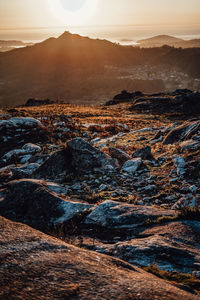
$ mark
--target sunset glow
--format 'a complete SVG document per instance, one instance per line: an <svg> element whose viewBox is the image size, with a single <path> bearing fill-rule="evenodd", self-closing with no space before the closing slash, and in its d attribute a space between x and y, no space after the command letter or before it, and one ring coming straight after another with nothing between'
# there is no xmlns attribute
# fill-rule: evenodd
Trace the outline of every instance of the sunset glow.
<svg viewBox="0 0 200 300"><path fill-rule="evenodd" d="M64 25L78 26L85 25L94 14L96 11L98 3L98 0L48 0L49 7L53 16L54 16Z"/></svg>
<svg viewBox="0 0 200 300"><path fill-rule="evenodd" d="M59 36L64 30L68 30L72 32L93 37L105 38L114 41L118 41L122 38L137 40L138 39L152 36L158 34L170 34L176 36L181 36L184 38L197 38L200 34L200 0L169 0L167 1L153 0L73 0L2 0L0 2L0 39L16 39L40 41L51 36Z"/></svg>

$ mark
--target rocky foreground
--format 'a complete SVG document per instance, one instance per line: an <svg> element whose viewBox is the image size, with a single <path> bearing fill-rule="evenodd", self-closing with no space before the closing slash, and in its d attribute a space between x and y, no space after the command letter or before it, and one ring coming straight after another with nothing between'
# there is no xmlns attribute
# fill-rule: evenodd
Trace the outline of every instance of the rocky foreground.
<svg viewBox="0 0 200 300"><path fill-rule="evenodd" d="M136 267L117 259L78 248L34 230L27 226L18 223L14 223L0 217L0 223L1 235L0 239L1 247L0 252L1 256L0 279L1 288L0 295L1 299L180 299L180 296L187 300L192 299L197 299L197 297L181 290L175 286L147 273Z"/></svg>
<svg viewBox="0 0 200 300"><path fill-rule="evenodd" d="M159 299L198 299L200 294L200 178L200 120L197 115L193 116L176 110L172 113L139 112L132 107L137 104L130 101L107 107L85 107L60 104L35 107L25 107L2 110L0 116L0 157L0 213L2 217L0 221L1 230L0 241L1 245L0 258L1 286L5 286L0 293L1 299ZM168 282L146 273L144 269L164 279Z"/></svg>

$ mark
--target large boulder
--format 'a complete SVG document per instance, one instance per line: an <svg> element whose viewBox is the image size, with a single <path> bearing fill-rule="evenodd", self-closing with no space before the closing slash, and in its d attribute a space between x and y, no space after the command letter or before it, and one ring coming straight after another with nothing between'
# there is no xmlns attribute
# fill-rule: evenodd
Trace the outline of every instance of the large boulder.
<svg viewBox="0 0 200 300"><path fill-rule="evenodd" d="M191 115L195 114L199 114L200 110L200 93L196 92L193 92L189 90L185 89L186 90L176 90L176 91L172 93L149 95L144 96L146 97L141 97L135 100L133 104L130 108L131 112L132 110L139 111L149 111L153 113L182 113L186 115L190 114Z"/></svg>
<svg viewBox="0 0 200 300"><path fill-rule="evenodd" d="M186 140L188 140L195 134L200 130L200 121L192 121L190 122L186 122L181 125L176 127L169 132L169 133L165 138L163 142L164 145L172 144Z"/></svg>
<svg viewBox="0 0 200 300"><path fill-rule="evenodd" d="M75 247L60 240L44 234L25 225L8 221L4 218L0 217L0 254L1 258L0 277L0 284L1 288L0 295L1 299L33 299L37 300L42 299L111 299L115 300L130 299L147 300L149 299L192 300L199 299L194 295L180 289L174 285L127 263L109 256L103 255Z"/></svg>
<svg viewBox="0 0 200 300"><path fill-rule="evenodd" d="M142 92L138 91L136 91L132 93L130 93L125 90L124 90L119 94L115 95L112 100L107 101L105 105L108 106L117 104L125 102L129 102L133 101L133 99L140 97L142 97L144 94Z"/></svg>
<svg viewBox="0 0 200 300"><path fill-rule="evenodd" d="M6 120L0 121L0 142L1 146L0 151L0 156L1 156L9 151L24 145L25 144L30 142L33 143L42 142L47 138L48 134L48 133L47 129L43 126L41 122L33 118L17 117Z"/></svg>
<svg viewBox="0 0 200 300"><path fill-rule="evenodd" d="M86 169L90 169L94 167L100 167L101 165L101 161L105 159L106 159L106 154L95 148L90 144L81 138L76 138L71 140L68 144L68 149L70 150L72 157L72 164L76 170L81 168Z"/></svg>
<svg viewBox="0 0 200 300"><path fill-rule="evenodd" d="M192 90L186 89L177 89L170 93L171 97L172 96L184 95L192 93Z"/></svg>
<svg viewBox="0 0 200 300"><path fill-rule="evenodd" d="M115 159L113 159L101 151L94 147L92 145L81 138L74 138L68 143L67 147L70 152L72 156L72 166L77 172L81 171L82 172L86 172L89 170L96 168L111 170L116 170L114 169L118 166Z"/></svg>
<svg viewBox="0 0 200 300"><path fill-rule="evenodd" d="M32 175L33 178L44 179L52 179L61 178L61 175L65 176L66 173L72 172L72 165L71 167L72 158L71 153L66 149L62 150L61 150L54 153L37 169Z"/></svg>
<svg viewBox="0 0 200 300"><path fill-rule="evenodd" d="M126 161L131 159L131 157L124 151L120 149L112 147L109 148L109 153L111 157L117 159L120 164L124 164Z"/></svg>
<svg viewBox="0 0 200 300"><path fill-rule="evenodd" d="M21 222L43 230L47 229L52 226L58 225L61 223L66 223L80 215L90 211L93 206L86 203L72 202L68 199L64 199L60 197L49 189L46 182L35 180L23 179L21 180L12 181L5 185L5 189L1 191L0 214L5 217L14 221Z"/></svg>
<svg viewBox="0 0 200 300"><path fill-rule="evenodd" d="M171 100L172 99L168 96L161 96L157 97L157 96L154 97L148 96L140 98L136 99L133 104L130 108L131 111L148 111L160 113L167 112L169 108Z"/></svg>
<svg viewBox="0 0 200 300"><path fill-rule="evenodd" d="M146 147L139 149L132 154L133 159L134 158L139 157L145 160L152 159L151 147L150 146L146 146Z"/></svg>
<svg viewBox="0 0 200 300"><path fill-rule="evenodd" d="M26 164L16 167L12 168L12 171L13 175L12 179L29 178L31 178L32 174L38 169L40 165L37 163L26 163Z"/></svg>
<svg viewBox="0 0 200 300"><path fill-rule="evenodd" d="M184 114L199 114L200 112L200 93L198 92L193 92L182 95L179 95L174 98L174 102L178 104L179 104L180 108Z"/></svg>
<svg viewBox="0 0 200 300"><path fill-rule="evenodd" d="M114 171L118 166L117 161L99 150L81 138L73 138L67 145L63 150L58 151L51 155L49 159L43 163L40 167L33 175L34 178L54 178L54 179L62 174L77 173L86 173L96 168L106 171Z"/></svg>
<svg viewBox="0 0 200 300"><path fill-rule="evenodd" d="M7 165L13 163L25 163L31 159L32 155L37 154L35 153L40 153L42 150L40 146L30 143L28 143L23 146L23 147L19 149L15 149L10 151L3 156L1 165Z"/></svg>
<svg viewBox="0 0 200 300"><path fill-rule="evenodd" d="M142 164L142 159L139 157L135 157L137 158L134 158L131 160L126 161L122 167L122 171L133 174L139 169Z"/></svg>

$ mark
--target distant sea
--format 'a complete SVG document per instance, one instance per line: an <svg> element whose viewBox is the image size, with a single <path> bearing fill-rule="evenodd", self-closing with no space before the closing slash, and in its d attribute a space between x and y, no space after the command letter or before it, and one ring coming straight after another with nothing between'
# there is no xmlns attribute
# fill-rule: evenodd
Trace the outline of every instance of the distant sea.
<svg viewBox="0 0 200 300"><path fill-rule="evenodd" d="M66 30L67 30L73 33L77 33L84 36L88 36L92 38L97 38L110 40L110 41L124 45L130 45L135 44L138 40L147 38L158 35L163 34L171 35L186 40L200 38L200 26L192 27L188 26L188 27L179 26L153 25L146 26L138 25L129 25L125 26L110 26L88 27L66 27L38 28L6 29L0 29L0 40L20 40L26 42L33 42L35 43L40 42L50 37L57 37L61 34Z"/></svg>

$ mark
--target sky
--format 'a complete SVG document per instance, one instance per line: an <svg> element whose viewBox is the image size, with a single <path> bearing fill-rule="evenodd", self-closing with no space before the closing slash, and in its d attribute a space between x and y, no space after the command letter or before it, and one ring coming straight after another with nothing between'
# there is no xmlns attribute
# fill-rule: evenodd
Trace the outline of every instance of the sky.
<svg viewBox="0 0 200 300"><path fill-rule="evenodd" d="M28 40L33 39L40 39L61 33L64 29L68 29L77 33L116 38L117 37L126 38L132 36L150 36L159 33L181 35L200 35L200 0L0 0L0 38L5 39L16 38Z"/></svg>

